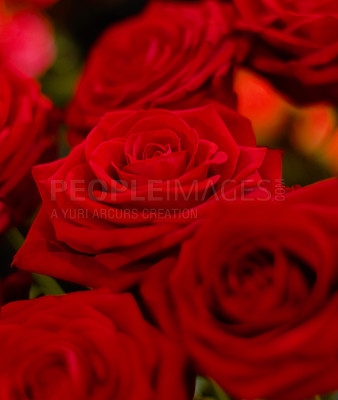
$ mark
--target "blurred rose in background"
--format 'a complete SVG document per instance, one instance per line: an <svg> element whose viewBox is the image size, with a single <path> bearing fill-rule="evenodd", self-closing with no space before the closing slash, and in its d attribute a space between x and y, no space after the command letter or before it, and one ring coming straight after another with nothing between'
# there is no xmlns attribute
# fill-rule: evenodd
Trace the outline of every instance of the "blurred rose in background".
<svg viewBox="0 0 338 400"><path fill-rule="evenodd" d="M293 151L314 165L318 164L323 168L328 170L327 174L338 174L338 126L337 111L332 103L319 103L309 106L297 106L287 101L266 79L251 71L242 68L237 70L235 78L235 90L238 96L238 108L241 113L251 120L258 144L283 148L287 151Z"/></svg>
<svg viewBox="0 0 338 400"><path fill-rule="evenodd" d="M35 77L43 74L51 66L55 59L56 55L56 47L54 39L54 31L51 21L48 16L41 11L25 5L30 3L21 3L25 7L12 7L18 2L7 2L5 6L1 8L0 23L0 55L10 64L22 72Z"/></svg>

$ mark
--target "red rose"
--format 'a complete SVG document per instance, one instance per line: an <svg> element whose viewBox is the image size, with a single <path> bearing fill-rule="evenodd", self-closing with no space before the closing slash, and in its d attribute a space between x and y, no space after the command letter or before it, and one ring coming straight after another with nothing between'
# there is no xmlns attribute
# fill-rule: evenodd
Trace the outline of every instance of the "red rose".
<svg viewBox="0 0 338 400"><path fill-rule="evenodd" d="M39 162L44 162L51 159L54 152L54 145L48 122L48 115L52 108L52 104L40 94L39 86L35 81L9 69L0 66L0 149L0 233L6 228L10 221L14 223L21 223L36 206L38 202L35 186L31 173L32 166Z"/></svg>
<svg viewBox="0 0 338 400"><path fill-rule="evenodd" d="M83 139L105 113L118 109L128 109L163 108L180 109L200 106L207 97L228 104L234 102L231 90L231 78L229 73L235 50L234 39L230 36L233 22L233 11L232 6L214 1L204 1L197 4L152 2L143 14L111 27L102 36L91 52L72 102L69 108L68 122L71 129L70 136L71 143L77 143Z"/></svg>
<svg viewBox="0 0 338 400"><path fill-rule="evenodd" d="M163 260L144 285L142 291L150 308L164 329L174 334L179 331L199 373L211 377L229 393L237 398L254 399L258 398L299 400L338 389L338 327L336 320L338 313L338 292L337 279L338 257L338 180L334 179L292 192L285 201L215 203L206 221L195 236L183 245L178 262L174 259Z"/></svg>
<svg viewBox="0 0 338 400"><path fill-rule="evenodd" d="M43 207L14 263L20 268L39 272L93 287L110 286L116 290L123 290L138 282L154 263L165 254L171 254L190 233L196 221L203 212L204 203L221 198L232 199L243 196L254 196L266 199L276 187L280 189L281 156L279 152L256 147L253 132L247 120L230 109L219 107L222 118L213 105L204 108L174 112L154 109L142 111L119 111L107 114L85 140L71 152L67 159L35 168L35 176L43 201Z"/></svg>
<svg viewBox="0 0 338 400"><path fill-rule="evenodd" d="M45 297L34 300L15 302L2 308L0 322L0 342L1 354L0 377L0 399L12 400L27 398L38 400L93 400L106 400L110 399L123 400L157 400L188 399L187 391L188 383L183 381L185 374L185 360L180 351L159 332L144 320L134 299L129 295L113 295L105 291L85 292L55 297Z"/></svg>
<svg viewBox="0 0 338 400"><path fill-rule="evenodd" d="M0 9L0 52L1 56L9 65L30 76L34 77L42 74L50 67L54 60L56 55L56 48L54 40L54 32L50 20L40 12L30 9L24 9L19 11L16 10L11 12L7 11L3 12Z"/></svg>
<svg viewBox="0 0 338 400"><path fill-rule="evenodd" d="M248 61L249 65L272 80L277 87L298 102L331 101L336 104L338 100L338 4L336 0L291 0L276 0L272 1L256 0L233 0L241 17L240 27L246 31L252 33L251 55Z"/></svg>

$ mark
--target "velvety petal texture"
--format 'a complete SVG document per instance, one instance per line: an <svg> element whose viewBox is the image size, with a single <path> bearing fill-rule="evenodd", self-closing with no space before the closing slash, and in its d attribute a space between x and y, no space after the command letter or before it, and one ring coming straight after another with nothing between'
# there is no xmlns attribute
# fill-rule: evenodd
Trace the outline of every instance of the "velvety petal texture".
<svg viewBox="0 0 338 400"><path fill-rule="evenodd" d="M174 257L162 260L145 282L141 291L146 303L162 328L170 334L181 339L195 362L195 367L198 373L212 378L234 398L257 399L288 399L301 400L338 389L338 327L335 321L338 311L338 179L332 179L289 193L284 201L260 201L214 202L205 220L195 235L183 245L178 259Z"/></svg>
<svg viewBox="0 0 338 400"><path fill-rule="evenodd" d="M161 2L152 1L142 14L113 26L106 31L94 46L88 59L74 97L69 107L68 122L70 126L69 139L72 144L77 143L96 125L103 114L109 111L126 108L130 109L161 108L182 109L201 105L208 97L226 104L234 105L234 97L231 90L231 69L235 54L235 41L231 34L234 20L232 5L211 0L197 3Z"/></svg>
<svg viewBox="0 0 338 400"><path fill-rule="evenodd" d="M254 1L248 0L233 0L239 14L238 27L248 34L251 51L248 61L248 65L266 76L282 91L298 102L303 103L319 101L330 101L336 104L338 100L338 4L336 0L315 0L311 1L295 0L275 0L271 1L261 0Z"/></svg>
<svg viewBox="0 0 338 400"><path fill-rule="evenodd" d="M55 128L50 117L52 108L51 102L41 95L39 86L33 79L26 77L15 71L1 65L0 70L0 190L0 235L10 223L20 224L34 209L38 203L38 197L35 184L31 174L32 167L39 162L45 162L53 160L55 155Z"/></svg>
<svg viewBox="0 0 338 400"><path fill-rule="evenodd" d="M183 379L186 375L186 359L177 346L144 320L133 297L129 295L112 295L108 290L83 292L53 297L49 296L33 300L14 302L3 307L1 311L0 330L1 363L0 368L0 395L2 400L30 399L41 400L112 400L145 400L170 399L189 400L187 389L191 385Z"/></svg>
<svg viewBox="0 0 338 400"><path fill-rule="evenodd" d="M31 229L25 244L15 258L14 264L23 269L39 272L93 287L108 286L118 291L128 289L140 281L154 263L169 254L175 254L181 243L191 235L198 220L204 213L205 205L222 198L232 200L239 197L272 198L281 187L281 153L263 148L257 148L252 130L247 120L231 110L215 104L196 109L175 112L158 109L135 111L118 111L106 114L85 140L73 150L67 158L35 168L34 174L43 202L43 206Z"/></svg>

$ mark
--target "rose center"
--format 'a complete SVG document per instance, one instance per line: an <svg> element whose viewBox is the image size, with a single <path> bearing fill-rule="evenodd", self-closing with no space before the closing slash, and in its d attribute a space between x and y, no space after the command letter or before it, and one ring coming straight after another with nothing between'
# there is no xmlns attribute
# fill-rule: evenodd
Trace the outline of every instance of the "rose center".
<svg viewBox="0 0 338 400"><path fill-rule="evenodd" d="M147 160L145 159L150 159L164 155L167 155L172 153L171 147L170 144L160 145L162 144L152 143L148 143L145 147L143 153L142 159Z"/></svg>
<svg viewBox="0 0 338 400"><path fill-rule="evenodd" d="M236 261L226 269L226 277L225 282L227 291L230 293L249 293L261 290L272 284L272 267L274 263L273 255L268 252L262 250L251 254L247 254L240 260Z"/></svg>

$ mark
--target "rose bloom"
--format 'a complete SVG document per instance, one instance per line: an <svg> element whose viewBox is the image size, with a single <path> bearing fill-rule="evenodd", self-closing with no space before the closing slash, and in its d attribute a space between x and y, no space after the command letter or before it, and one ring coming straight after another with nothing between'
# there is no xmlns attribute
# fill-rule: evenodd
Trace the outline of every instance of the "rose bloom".
<svg viewBox="0 0 338 400"><path fill-rule="evenodd" d="M216 99L224 104L234 104L234 96L231 90L231 67L235 54L235 43L231 35L233 20L233 10L231 5L219 3L215 1L205 1L198 3L178 3L172 2L164 3L155 1L151 3L142 14L113 26L107 30L94 46L88 59L74 97L69 107L68 122L70 127L69 138L72 145L82 140L97 123L102 115L109 111L125 108L131 109L162 108L181 109L199 106L208 98Z"/></svg>
<svg viewBox="0 0 338 400"><path fill-rule="evenodd" d="M165 330L181 337L195 363L198 373L212 378L232 396L242 399L287 399L300 400L338 389L338 327L336 320L338 309L337 267L338 263L338 180L334 179L289 193L284 201L260 201L216 202L195 236L183 245L178 261L174 258L163 259L144 284L141 291L151 311Z"/></svg>
<svg viewBox="0 0 338 400"><path fill-rule="evenodd" d="M35 77L41 75L51 66L56 56L56 48L53 29L51 22L44 14L33 9L7 10L4 12L0 10L0 53L2 58L11 66L17 69L23 73Z"/></svg>
<svg viewBox="0 0 338 400"><path fill-rule="evenodd" d="M216 105L197 109L178 111L170 111L157 109L134 111L118 111L106 114L99 124L80 145L74 148L67 158L35 169L34 174L43 202L43 206L28 235L26 242L15 258L14 264L23 269L39 272L93 287L109 286L117 290L123 290L137 283L155 262L165 254L175 251L180 243L190 235L199 216L203 214L204 204L219 198L233 199L244 196L249 197L269 198L284 188L280 185L281 169L281 152L256 147L254 135L248 121L232 110Z"/></svg>
<svg viewBox="0 0 338 400"><path fill-rule="evenodd" d="M41 95L39 86L33 79L26 77L15 71L0 65L0 146L1 150L0 157L0 234L7 228L10 223L19 224L34 210L38 202L38 197L31 171L32 166L39 162L45 162L54 158L55 149L54 136L55 128L53 128L49 117L52 106L51 102Z"/></svg>
<svg viewBox="0 0 338 400"><path fill-rule="evenodd" d="M190 383L184 382L185 372L185 358L179 349L158 331L145 321L131 295L113 295L106 291L89 291L54 297L50 296L33 300L10 303L2 308L0 322L0 341L1 355L0 378L0 395L3 400L29 399L42 400L71 400L76 399L115 400L145 400L170 399L188 400L187 388Z"/></svg>
<svg viewBox="0 0 338 400"><path fill-rule="evenodd" d="M282 91L298 102L330 101L334 103L338 102L338 4L336 0L277 0L273 1L255 0L233 0L240 17L239 27L253 35L249 38L252 51L247 64L267 76Z"/></svg>

